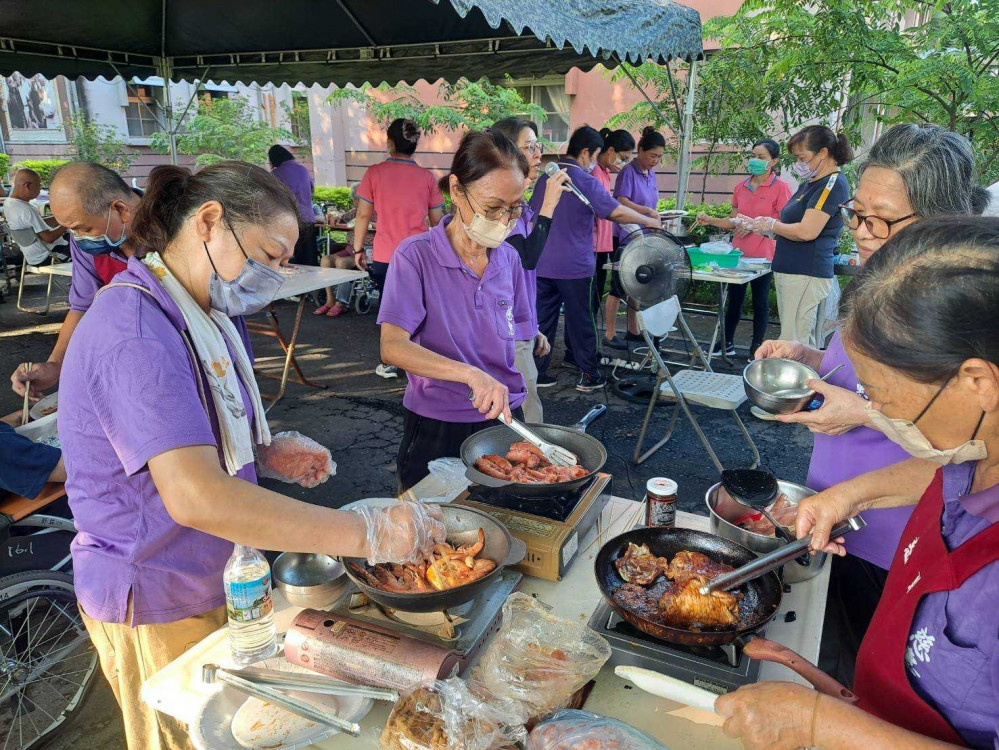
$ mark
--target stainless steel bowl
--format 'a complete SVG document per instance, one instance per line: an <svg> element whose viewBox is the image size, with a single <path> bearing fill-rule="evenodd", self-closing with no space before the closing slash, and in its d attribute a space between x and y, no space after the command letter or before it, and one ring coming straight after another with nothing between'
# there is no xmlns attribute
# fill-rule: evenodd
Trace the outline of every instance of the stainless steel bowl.
<svg viewBox="0 0 999 750"><path fill-rule="evenodd" d="M743 373L744 388L750 401L758 407L772 414L786 414L802 411L814 397L816 392L806 388L805 383L811 379L818 379L819 375L809 366L797 361L778 358L766 358L748 363ZM783 391L800 391L805 393L799 396L789 397L778 395Z"/></svg>
<svg viewBox="0 0 999 750"><path fill-rule="evenodd" d="M732 500L718 482L706 491L705 500L710 519L710 528L712 533L740 544L759 554L770 552L784 545L782 540L774 536L767 536L755 533L735 525L734 521L754 511ZM794 561L783 565L783 580L787 583L795 583L810 579L819 573L826 560L826 553L821 553L813 558L807 568ZM802 499L815 494L815 491L801 485L778 480L780 494L784 494L793 505L797 505Z"/></svg>
<svg viewBox="0 0 999 750"><path fill-rule="evenodd" d="M275 561L272 567L272 574L275 585L292 605L310 608L323 609L334 603L345 591L347 581L342 564L336 559L327 555L304 553L282 553Z"/></svg>

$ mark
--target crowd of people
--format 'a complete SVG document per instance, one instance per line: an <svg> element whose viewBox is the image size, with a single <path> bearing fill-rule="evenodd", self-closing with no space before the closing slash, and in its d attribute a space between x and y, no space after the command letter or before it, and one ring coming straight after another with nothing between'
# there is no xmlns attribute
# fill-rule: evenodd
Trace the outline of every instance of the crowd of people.
<svg viewBox="0 0 999 750"><path fill-rule="evenodd" d="M808 126L789 139L797 191L779 176L781 145L769 138L753 145L728 218L698 217L698 221L730 232L746 256L773 259L781 336L768 340L770 281L754 282L751 358L795 358L831 379L810 384L825 398L821 409L779 417L816 433L807 484L819 493L800 503L796 531L833 558L820 664L859 695L857 707L790 683L758 683L718 698L726 732L753 748L994 746L999 736L999 643L993 594L999 591L999 342L989 321L999 316L999 219L980 217L990 199L975 183L975 155L967 139L934 125L894 125L866 152L853 192L840 168L854 158L845 137L823 126ZM60 389L59 430L63 452L31 445L0 425L2 487L29 495L49 479L64 480L79 533L72 546L80 611L123 713L130 748L186 747L186 730L141 702L140 681L225 622L222 570L234 542L264 549L366 557L373 562L416 561L444 537L436 511L413 502L346 512L301 502L257 485L260 474L312 487L329 477L329 451L298 434L270 434L252 369L253 356L243 320L272 302L283 280L279 268L294 258L313 261L315 219L307 170L275 146L270 170L228 161L194 172L178 167L156 167L141 198L108 168L76 161L57 171L49 191L54 222L35 232L67 231L74 267L69 312L48 362L13 373L14 391ZM613 327L623 294L620 279L600 273L604 258L618 258L633 231L661 227L655 169L666 148L662 134L578 128L554 168L539 175L542 153L536 126L517 117L463 136L447 174L438 181L412 158L421 134L411 121L394 121L388 131L389 159L369 170L359 187L351 252L322 263L366 268L382 291L379 315L382 366L405 372L404 418L397 459L399 493L426 477L429 460L456 455L463 440L500 418L543 419L538 390L550 385L551 345L563 314L568 357L580 370L577 389L588 394L604 386L598 347L620 348L639 332L631 319L622 334ZM858 248L862 269L843 295L839 329L827 343L818 324L817 310L833 285L833 256L844 224ZM868 526L845 541L828 538L835 523L863 511ZM723 350L731 350L744 298L732 298ZM31 174L15 179L15 200L30 200ZM364 246L373 215L379 216L371 262ZM330 315L343 295L331 289L322 315ZM602 306L609 324L602 334L595 321Z"/></svg>

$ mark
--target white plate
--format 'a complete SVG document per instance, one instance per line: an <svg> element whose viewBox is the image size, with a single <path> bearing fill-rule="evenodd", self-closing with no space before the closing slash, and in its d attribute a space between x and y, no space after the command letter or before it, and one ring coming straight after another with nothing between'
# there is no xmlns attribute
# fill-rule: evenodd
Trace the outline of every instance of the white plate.
<svg viewBox="0 0 999 750"><path fill-rule="evenodd" d="M666 219L678 218L690 215L690 211L674 209L672 210L659 211L659 217Z"/></svg>
<svg viewBox="0 0 999 750"><path fill-rule="evenodd" d="M194 720L190 725L190 735L193 743L198 750L246 750L247 745L241 744L233 734L233 721L238 711L249 701L255 701L248 708L261 703L228 686L223 686L218 690L212 692L198 711ZM288 692L291 696L309 702L350 721L358 722L371 710L373 700L351 696L333 696L301 692ZM295 750L308 747L338 733L335 729L318 724L293 736L281 737L276 736L255 745L268 750ZM287 662L281 657L274 657L253 666L316 676L317 673Z"/></svg>
<svg viewBox="0 0 999 750"><path fill-rule="evenodd" d="M57 411L50 414L39 419L32 421L25 425L15 427L15 432L37 443L46 440L50 440L58 436Z"/></svg>
<svg viewBox="0 0 999 750"><path fill-rule="evenodd" d="M58 404L58 391L41 399L30 409L29 413L32 420L39 420L46 416L55 414Z"/></svg>

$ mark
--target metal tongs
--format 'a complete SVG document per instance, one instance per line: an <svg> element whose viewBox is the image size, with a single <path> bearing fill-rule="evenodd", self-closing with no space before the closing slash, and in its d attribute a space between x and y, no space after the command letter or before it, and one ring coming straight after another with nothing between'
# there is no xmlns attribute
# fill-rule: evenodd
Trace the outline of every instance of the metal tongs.
<svg viewBox="0 0 999 750"><path fill-rule="evenodd" d="M798 557L807 550L811 541L811 537L804 537L783 546L772 552L760 556L753 561L728 573L718 576L699 588L700 595L707 595L715 591L731 589L756 578ZM848 533L862 529L867 525L862 517L856 516L834 528L830 533L830 539L835 539Z"/></svg>
<svg viewBox="0 0 999 750"><path fill-rule="evenodd" d="M497 419L512 429L527 441L536 446L552 464L565 467L577 465L578 461L575 455L563 447L544 441L524 424L512 418L507 422L502 413Z"/></svg>

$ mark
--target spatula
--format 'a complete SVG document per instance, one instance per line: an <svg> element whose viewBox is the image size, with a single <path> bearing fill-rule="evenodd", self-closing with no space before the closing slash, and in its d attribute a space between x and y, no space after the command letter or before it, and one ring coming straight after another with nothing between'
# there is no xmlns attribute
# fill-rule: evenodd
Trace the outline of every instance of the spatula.
<svg viewBox="0 0 999 750"><path fill-rule="evenodd" d="M779 494L779 485L775 476L768 471L760 469L736 469L734 470L724 470L721 475L723 487L736 502L760 512L775 527L775 534L788 543L795 541L795 537L781 524L777 522L768 510Z"/></svg>
<svg viewBox="0 0 999 750"><path fill-rule="evenodd" d="M527 441L536 446L553 465L566 467L577 465L578 461L574 454L566 449L543 440L535 433L517 420L512 418L507 422L502 414L497 419L512 429Z"/></svg>

